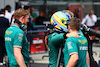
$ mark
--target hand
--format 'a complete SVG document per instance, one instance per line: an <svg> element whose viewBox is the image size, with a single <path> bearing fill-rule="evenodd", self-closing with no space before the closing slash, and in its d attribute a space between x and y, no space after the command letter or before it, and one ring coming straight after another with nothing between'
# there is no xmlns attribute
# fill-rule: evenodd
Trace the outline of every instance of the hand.
<svg viewBox="0 0 100 67"><path fill-rule="evenodd" d="M90 40L94 40L95 38L95 36L89 36Z"/></svg>
<svg viewBox="0 0 100 67"><path fill-rule="evenodd" d="M79 36L77 32L70 32L72 33L68 33L67 32L66 37L78 37L79 39Z"/></svg>
<svg viewBox="0 0 100 67"><path fill-rule="evenodd" d="M92 15L89 16L92 18Z"/></svg>

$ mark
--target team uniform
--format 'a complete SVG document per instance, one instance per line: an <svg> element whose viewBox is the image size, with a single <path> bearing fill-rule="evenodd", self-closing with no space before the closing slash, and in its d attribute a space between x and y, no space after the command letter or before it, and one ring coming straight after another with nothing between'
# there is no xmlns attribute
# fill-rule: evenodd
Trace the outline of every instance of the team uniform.
<svg viewBox="0 0 100 67"><path fill-rule="evenodd" d="M58 55L59 50L60 46L64 40L64 35L63 37L64 33L60 33L60 34L56 32L55 32L51 34L50 33L48 41L49 49L49 67L56 67L56 66Z"/></svg>
<svg viewBox="0 0 100 67"><path fill-rule="evenodd" d="M66 67L66 65L67 65L71 55L74 54L78 54L79 58L75 66L73 67L88 67L86 61L86 56L88 48L88 44L87 39L86 39L81 31L79 31L78 34L79 34L79 38L71 37L67 38L66 41L64 48L64 61L65 59L64 63L65 61L65 67Z"/></svg>
<svg viewBox="0 0 100 67"><path fill-rule="evenodd" d="M25 33L22 31L24 30L22 30L15 24L13 25L6 30L5 35L5 45L7 53L9 63L10 67L19 67L17 62L15 58L13 48L16 47L21 48L21 52L24 58L24 62L27 64L29 60L28 46L28 44Z"/></svg>

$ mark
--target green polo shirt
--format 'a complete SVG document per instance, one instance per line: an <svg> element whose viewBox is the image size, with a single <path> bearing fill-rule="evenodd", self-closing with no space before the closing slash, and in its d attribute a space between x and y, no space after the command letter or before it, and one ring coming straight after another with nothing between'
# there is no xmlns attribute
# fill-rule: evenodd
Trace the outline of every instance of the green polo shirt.
<svg viewBox="0 0 100 67"><path fill-rule="evenodd" d="M55 32L51 34L50 33L48 41L49 49L49 64L50 62L49 67L56 67L56 66L58 55L59 50L60 46L64 40L64 36L63 38L64 33L61 33L59 34Z"/></svg>
<svg viewBox="0 0 100 67"><path fill-rule="evenodd" d="M36 19L37 15L36 13L32 13L31 16ZM35 25L35 21L32 21L32 24Z"/></svg>
<svg viewBox="0 0 100 67"><path fill-rule="evenodd" d="M29 59L28 46L28 44L25 33L15 24L14 25L8 28L5 33L5 45L7 53L8 59L10 65L18 65L15 58L13 48L16 47L21 48L21 52L24 58L25 63L27 64Z"/></svg>
<svg viewBox="0 0 100 67"><path fill-rule="evenodd" d="M66 41L64 48L64 53L65 67L67 66L65 65L67 65L71 55L74 54L78 54L79 58L75 66L73 67L88 67L87 64L86 60L86 56L88 48L88 43L86 37L85 38L82 32L78 32L79 36L79 38L71 37L67 38Z"/></svg>

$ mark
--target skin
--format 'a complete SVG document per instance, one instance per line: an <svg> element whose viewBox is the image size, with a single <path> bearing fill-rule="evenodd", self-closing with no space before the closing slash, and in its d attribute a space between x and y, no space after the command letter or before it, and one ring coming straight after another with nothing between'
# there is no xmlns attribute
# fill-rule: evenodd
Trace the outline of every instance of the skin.
<svg viewBox="0 0 100 67"><path fill-rule="evenodd" d="M74 67L77 62L79 58L78 54L72 54L70 57L70 58L66 67ZM77 32L75 33L79 32L76 30L72 30L70 26L68 26L68 29L70 33L74 33ZM90 67L89 58L88 51L87 54L86 58L88 66L89 67Z"/></svg>
<svg viewBox="0 0 100 67"><path fill-rule="evenodd" d="M70 57L70 58L66 67L74 67L77 62L79 58L78 59L78 54L72 54ZM72 33L77 33L79 31L75 30L72 30L70 26L68 24L68 29L70 33L74 32Z"/></svg>
<svg viewBox="0 0 100 67"><path fill-rule="evenodd" d="M93 10L90 10L89 12L91 19L92 17L93 12L94 14Z"/></svg>

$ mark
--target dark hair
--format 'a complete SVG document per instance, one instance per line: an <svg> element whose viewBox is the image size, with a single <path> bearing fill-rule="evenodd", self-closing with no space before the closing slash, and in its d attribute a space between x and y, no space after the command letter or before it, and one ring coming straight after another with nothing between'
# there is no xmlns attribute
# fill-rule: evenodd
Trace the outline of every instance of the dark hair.
<svg viewBox="0 0 100 67"><path fill-rule="evenodd" d="M11 10L11 6L9 5L5 5L7 6L3 9L8 10L9 13Z"/></svg>
<svg viewBox="0 0 100 67"><path fill-rule="evenodd" d="M26 5L24 7L25 11L26 10L30 8L30 6Z"/></svg>
<svg viewBox="0 0 100 67"><path fill-rule="evenodd" d="M17 2L16 1L15 10L16 10L20 8L22 8L21 5L21 3Z"/></svg>
<svg viewBox="0 0 100 67"><path fill-rule="evenodd" d="M74 17L70 19L68 25L72 28L70 29L75 30L79 31L80 27L80 25L81 23L79 18Z"/></svg>
<svg viewBox="0 0 100 67"><path fill-rule="evenodd" d="M2 14L6 11L3 9L2 9L0 10L0 14Z"/></svg>

